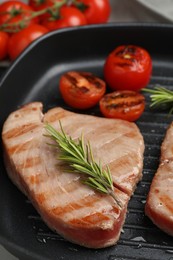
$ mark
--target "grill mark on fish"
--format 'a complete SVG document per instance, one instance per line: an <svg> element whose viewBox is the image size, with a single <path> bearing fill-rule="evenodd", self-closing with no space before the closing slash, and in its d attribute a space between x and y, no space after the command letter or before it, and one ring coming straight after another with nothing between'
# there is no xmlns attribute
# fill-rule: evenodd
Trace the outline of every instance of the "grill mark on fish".
<svg viewBox="0 0 173 260"><path fill-rule="evenodd" d="M67 204L67 205L60 207L58 207L51 209L51 212L54 212L52 213L56 215L60 216L58 215L69 213L73 211L74 210L80 209L84 207L92 207L94 204L95 203L99 201L100 199L99 197L89 196L86 197L88 198L85 197L75 202Z"/></svg>
<svg viewBox="0 0 173 260"><path fill-rule="evenodd" d="M30 168L35 166L41 164L42 162L40 157L30 157L26 158L24 162L17 164L18 169L19 168L20 168L24 169L23 168L27 169L25 168Z"/></svg>
<svg viewBox="0 0 173 260"><path fill-rule="evenodd" d="M52 123L63 118L64 118L65 114L65 112L64 111L58 112L58 111L55 113L50 115L49 118L49 123Z"/></svg>
<svg viewBox="0 0 173 260"><path fill-rule="evenodd" d="M111 219L103 213L99 212L96 212L92 214L79 219L80 218L74 218L71 220L69 222L74 225L77 226L83 225L85 223L92 225L93 225L93 224L97 226L99 222L100 223L103 222L108 221Z"/></svg>
<svg viewBox="0 0 173 260"><path fill-rule="evenodd" d="M11 146L7 149L7 152L11 155L15 153L15 154L18 153L22 153L22 152L27 150L31 148L31 143L32 142L28 141L24 143L21 143ZM36 142L34 147L33 145L35 144L32 144L32 148L33 148L37 147L37 143Z"/></svg>
<svg viewBox="0 0 173 260"><path fill-rule="evenodd" d="M33 123L28 123L28 124L16 127L11 129L3 134L3 137L7 139L14 138L29 132L32 132L36 127L37 129L38 125L34 123L32 124Z"/></svg>
<svg viewBox="0 0 173 260"><path fill-rule="evenodd" d="M46 194L45 199L47 201L52 200L54 196L58 196L62 195L62 191L64 194L64 192L68 194L69 193L77 192L79 188L78 181L76 180L75 182L74 180L67 184L63 184L65 185L63 187L57 180L56 186L55 184L54 190L50 190L49 187L46 187L49 189L46 189L42 191L40 189L39 193L36 194L36 198L40 196L42 196L42 194ZM46 180L43 180L42 183L42 185L44 181L46 184ZM56 191L55 189L56 187Z"/></svg>
<svg viewBox="0 0 173 260"><path fill-rule="evenodd" d="M36 174L28 176L27 178L26 176L27 182L28 182L32 185L39 185L41 183L42 175L43 174L39 173L37 174L36 172Z"/></svg>

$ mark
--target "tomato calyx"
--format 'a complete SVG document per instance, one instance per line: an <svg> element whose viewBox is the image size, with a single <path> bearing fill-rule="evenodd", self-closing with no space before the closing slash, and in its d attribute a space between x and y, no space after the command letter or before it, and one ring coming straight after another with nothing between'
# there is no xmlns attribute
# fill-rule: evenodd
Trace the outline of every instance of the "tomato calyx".
<svg viewBox="0 0 173 260"><path fill-rule="evenodd" d="M51 16L47 19L50 21L54 21L61 18L59 8L54 8L56 9L50 8L48 8L47 13Z"/></svg>
<svg viewBox="0 0 173 260"><path fill-rule="evenodd" d="M90 7L86 4L82 2L76 1L78 0L73 0L72 3L73 5L81 11L84 12L85 10L89 8Z"/></svg>
<svg viewBox="0 0 173 260"><path fill-rule="evenodd" d="M18 8L13 7L9 12L6 13L10 14L11 18L16 16L25 12L22 8L16 9Z"/></svg>

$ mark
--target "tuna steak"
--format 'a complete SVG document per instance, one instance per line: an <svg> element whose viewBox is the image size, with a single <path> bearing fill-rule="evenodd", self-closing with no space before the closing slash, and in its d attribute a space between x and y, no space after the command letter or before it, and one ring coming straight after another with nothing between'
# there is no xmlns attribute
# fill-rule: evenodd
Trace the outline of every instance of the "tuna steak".
<svg viewBox="0 0 173 260"><path fill-rule="evenodd" d="M142 175L144 144L142 135L135 124L127 121L102 118L89 115L83 115L67 111L59 107L54 108L50 110L44 115L42 112L42 103L38 102L34 102L24 106L15 112L11 113L4 124L2 134L4 153L4 160L8 175L15 185L28 197L43 219L51 229L57 232L70 241L91 248L100 248L109 246L115 244L118 240L125 220L128 202L136 186ZM57 150L53 147L47 144L48 138L44 136L45 132L45 123L47 122L60 131L59 120L61 121L64 131L74 139L77 139L83 133L84 139L90 141L95 159L102 161L102 165L109 165L112 174L114 186L114 192L121 204L121 208L109 195L102 194L81 183L81 174L66 172L63 163L57 160Z"/></svg>
<svg viewBox="0 0 173 260"><path fill-rule="evenodd" d="M161 154L160 163L157 171L153 178L152 182L145 207L145 212L148 217L152 220L152 222L165 232L173 236L173 199L172 195L173 185L173 148L172 144L173 132L173 122L167 130L166 135L161 146Z"/></svg>

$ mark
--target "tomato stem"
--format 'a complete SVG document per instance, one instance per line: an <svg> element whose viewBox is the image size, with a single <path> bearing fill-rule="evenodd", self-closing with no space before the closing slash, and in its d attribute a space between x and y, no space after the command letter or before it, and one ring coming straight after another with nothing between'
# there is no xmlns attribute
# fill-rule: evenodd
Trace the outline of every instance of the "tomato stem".
<svg viewBox="0 0 173 260"><path fill-rule="evenodd" d="M77 0L71 0L71 2L74 6L75 4L75 7L79 9L79 10L83 12L84 11L89 7L89 6L83 3L84 2L80 2Z"/></svg>
<svg viewBox="0 0 173 260"><path fill-rule="evenodd" d="M46 13L50 13L52 15L59 13L59 9L64 5L67 4L68 0L62 0L62 1L54 3L51 7L48 7L38 11L32 11L30 17L25 18L17 22L12 23L8 22L1 25L0 28L1 31L10 32L14 33L19 31L27 26L27 22L28 22L33 19L33 18L38 17Z"/></svg>

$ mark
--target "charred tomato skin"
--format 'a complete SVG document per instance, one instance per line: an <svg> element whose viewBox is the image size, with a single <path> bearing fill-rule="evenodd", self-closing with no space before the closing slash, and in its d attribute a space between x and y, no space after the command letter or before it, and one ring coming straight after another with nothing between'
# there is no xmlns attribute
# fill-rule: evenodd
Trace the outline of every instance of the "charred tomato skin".
<svg viewBox="0 0 173 260"><path fill-rule="evenodd" d="M59 82L59 86L61 94L65 102L71 107L78 109L85 109L90 108L96 105L105 93L106 89L106 85L104 81L96 76L89 72L81 72L71 71L62 75Z"/></svg>
<svg viewBox="0 0 173 260"><path fill-rule="evenodd" d="M109 86L113 90L133 90L137 91L147 86L148 82L149 83L152 72L152 60L150 55L148 51L138 46L132 45L121 45L114 49L107 57L105 61L104 68L104 76L105 80Z"/></svg>
<svg viewBox="0 0 173 260"><path fill-rule="evenodd" d="M141 94L135 91L122 90L120 91L115 91L111 93L109 93L103 96L99 103L100 107L100 110L105 117L110 118L114 118L121 119L129 121L135 121L140 117L143 112L145 108L145 97Z"/></svg>

